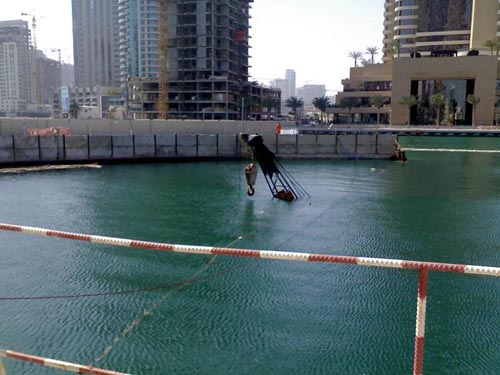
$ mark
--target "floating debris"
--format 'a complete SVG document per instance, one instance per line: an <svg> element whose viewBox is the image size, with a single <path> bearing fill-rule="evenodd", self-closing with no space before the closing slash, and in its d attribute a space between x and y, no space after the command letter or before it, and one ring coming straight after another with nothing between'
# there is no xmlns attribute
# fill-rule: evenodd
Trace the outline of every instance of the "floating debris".
<svg viewBox="0 0 500 375"><path fill-rule="evenodd" d="M46 165L42 166L22 167L4 168L0 169L0 173L7 174L17 174L35 172L40 172L58 170L83 169L99 169L103 166L96 163L92 164L81 164L59 165Z"/></svg>

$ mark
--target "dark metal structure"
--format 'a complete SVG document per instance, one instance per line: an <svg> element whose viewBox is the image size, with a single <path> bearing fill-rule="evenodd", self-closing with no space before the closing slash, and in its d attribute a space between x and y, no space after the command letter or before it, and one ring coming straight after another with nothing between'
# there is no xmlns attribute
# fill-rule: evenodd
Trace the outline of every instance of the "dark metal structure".
<svg viewBox="0 0 500 375"><path fill-rule="evenodd" d="M257 134L250 135L242 133L241 138L250 148L253 156L257 161L263 173L273 197L287 201L292 201L299 198L304 197L309 195L275 158L275 154L265 146L262 136ZM249 182L249 196L253 189Z"/></svg>

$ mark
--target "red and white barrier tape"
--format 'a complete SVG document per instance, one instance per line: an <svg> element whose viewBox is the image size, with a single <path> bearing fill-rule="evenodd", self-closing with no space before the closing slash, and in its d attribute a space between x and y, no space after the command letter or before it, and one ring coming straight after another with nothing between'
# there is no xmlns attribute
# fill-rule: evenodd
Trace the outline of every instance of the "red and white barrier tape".
<svg viewBox="0 0 500 375"><path fill-rule="evenodd" d="M419 270L423 269L431 271L474 274L500 277L500 267L491 267L442 263L400 260L376 258L342 256L306 253L226 248L170 244L100 236L59 231L41 228L6 224L0 223L0 230L19 232L44 236L112 245L117 246L129 247L160 251L212 255L220 255L269 259L345 264L390 268L401 268Z"/></svg>
<svg viewBox="0 0 500 375"><path fill-rule="evenodd" d="M423 371L424 345L428 276L428 271L474 274L500 277L500 267L491 267L442 263L414 261L375 258L342 256L304 253L211 247L169 244L99 236L59 231L33 227L4 224L0 223L0 230L19 232L66 239L137 248L160 251L199 254L214 255L220 255L269 259L346 264L377 267L414 269L419 271L416 328L414 359L414 375L422 375ZM79 368L77 372L91 374L118 374L118 373L86 367L86 373ZM40 357L21 355L27 357L37 359L27 361L40 364L40 361L48 361ZM47 360L54 365L69 366L79 366L52 360ZM2 357L2 351L0 351L0 357Z"/></svg>
<svg viewBox="0 0 500 375"><path fill-rule="evenodd" d="M0 350L0 358L2 357L31 363L47 367L57 368L58 369L81 374L100 375L129 375L124 373L106 370L101 369L89 366L82 365L36 356L13 351L7 350Z"/></svg>

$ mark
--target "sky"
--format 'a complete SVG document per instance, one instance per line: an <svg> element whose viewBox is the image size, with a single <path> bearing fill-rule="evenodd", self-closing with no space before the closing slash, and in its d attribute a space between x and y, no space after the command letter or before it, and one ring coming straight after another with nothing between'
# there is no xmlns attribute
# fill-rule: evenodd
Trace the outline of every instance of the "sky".
<svg viewBox="0 0 500 375"><path fill-rule="evenodd" d="M297 80L297 87L307 84L326 84L327 95L333 95L342 89L341 80L349 76L349 68L353 66L353 59L348 57L349 51L365 51L367 47L377 46L382 49L384 0L255 0L252 5L250 38L251 50L251 79L264 84L275 78L284 78L286 68L296 70ZM0 20L25 19L31 22L32 16L20 16L23 12L36 16L37 24L36 32L37 46L51 58L58 59L58 53L52 51L60 49L63 62L73 62L71 0L23 0L11 1L5 0L0 13ZM378 55L375 61L380 61L382 55Z"/></svg>

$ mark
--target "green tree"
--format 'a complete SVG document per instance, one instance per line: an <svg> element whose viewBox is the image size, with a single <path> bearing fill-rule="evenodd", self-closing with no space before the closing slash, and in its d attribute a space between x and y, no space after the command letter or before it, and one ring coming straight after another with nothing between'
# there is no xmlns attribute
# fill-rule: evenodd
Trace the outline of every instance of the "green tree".
<svg viewBox="0 0 500 375"><path fill-rule="evenodd" d="M78 103L74 100L72 100L69 107L69 113L71 118L75 118L76 119L80 110L80 107Z"/></svg>
<svg viewBox="0 0 500 375"><path fill-rule="evenodd" d="M472 119L472 126L475 126L475 120L476 112L476 108L480 101L480 98L472 94L469 94L467 97L467 102L471 104L473 108Z"/></svg>
<svg viewBox="0 0 500 375"><path fill-rule="evenodd" d="M343 108L347 108L349 109L348 124L352 123L351 122L352 112L352 108L356 107L358 105L358 101L357 98L353 97L345 97L340 100L340 106Z"/></svg>
<svg viewBox="0 0 500 375"><path fill-rule="evenodd" d="M362 56L363 55L362 52L358 51L350 51L348 55L348 57L350 57L354 59L355 67L359 66L358 65L358 61Z"/></svg>
<svg viewBox="0 0 500 375"><path fill-rule="evenodd" d="M376 55L380 52L378 47L374 46L372 47L367 47L365 53L370 55L370 58L371 64L374 64L374 60Z"/></svg>
<svg viewBox="0 0 500 375"><path fill-rule="evenodd" d="M406 96L404 97L400 100L399 104L404 105L408 107L410 113L409 117L410 121L409 122L411 121L411 112L412 108L416 106L420 103L418 99L414 96L413 95L411 96Z"/></svg>
<svg viewBox="0 0 500 375"><path fill-rule="evenodd" d="M499 46L498 46L499 44L497 40L488 40L482 45L490 49L490 55L494 55L493 54L494 49L497 49L497 56L498 54Z"/></svg>
<svg viewBox="0 0 500 375"><path fill-rule="evenodd" d="M370 62L372 61L362 58L359 61L360 65L364 67L365 66L373 64Z"/></svg>
<svg viewBox="0 0 500 375"><path fill-rule="evenodd" d="M447 99L445 95L442 93L437 93L430 96L430 103L436 106L437 113L436 118L436 126L439 126L440 122L440 116L442 107L447 103Z"/></svg>
<svg viewBox="0 0 500 375"><path fill-rule="evenodd" d="M380 110L383 105L385 101L384 97L379 95L376 95L372 97L371 100L372 105L376 107L377 109L377 125L380 125Z"/></svg>
<svg viewBox="0 0 500 375"><path fill-rule="evenodd" d="M315 97L312 102L312 103L320 112L321 122L324 122L326 111L330 104L330 100L327 96L323 96L321 97Z"/></svg>
<svg viewBox="0 0 500 375"><path fill-rule="evenodd" d="M297 98L296 96L292 96L285 100L285 106L292 109L294 116L295 121L299 120L298 119L298 109L303 107L304 106L304 102L302 98Z"/></svg>
<svg viewBox="0 0 500 375"><path fill-rule="evenodd" d="M263 99L262 103L262 107L267 109L267 112L268 116L277 116L281 107L281 102L279 99L267 97Z"/></svg>
<svg viewBox="0 0 500 375"><path fill-rule="evenodd" d="M399 39L395 39L392 45L393 53L396 52L398 58L400 57L401 47L401 43Z"/></svg>

